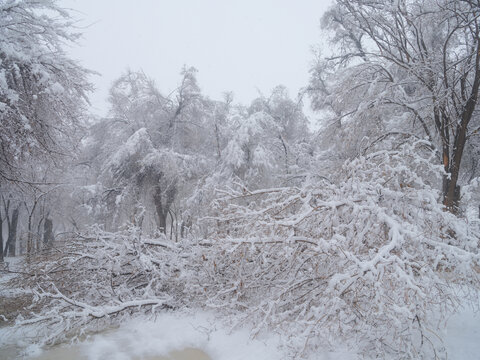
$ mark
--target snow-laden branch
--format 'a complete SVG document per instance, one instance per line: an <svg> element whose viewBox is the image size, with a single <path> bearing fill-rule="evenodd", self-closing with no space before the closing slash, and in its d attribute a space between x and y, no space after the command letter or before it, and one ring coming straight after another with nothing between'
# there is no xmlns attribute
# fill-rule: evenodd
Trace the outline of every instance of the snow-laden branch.
<svg viewBox="0 0 480 360"><path fill-rule="evenodd" d="M479 289L480 254L479 249L480 232L476 223L471 224L447 211L438 201L439 195L428 182L436 176L442 178L442 170L430 161L431 151L420 142L397 147L394 151L379 151L344 163L345 180L337 184L315 178L302 187L280 188L250 191L242 189L225 193L214 203L213 214L204 218L205 226L211 229L208 239L170 242L164 237L154 239L146 238L137 227L112 234L95 228L90 234L76 237L41 257L33 258L23 272L29 275L21 279L22 286L34 289L34 307L40 311L24 314L15 327L43 325L36 341L53 343L69 334L78 334L93 328L101 329L115 324L131 314L186 307L210 307L237 323L249 322L254 334L267 330L283 333L297 359L321 346L335 345L341 341L356 348L360 345L365 354L391 358L414 358L421 354L439 353L438 341L431 338L427 329L433 329L459 305L459 289Z"/></svg>
<svg viewBox="0 0 480 360"><path fill-rule="evenodd" d="M406 144L393 151L382 150L353 160L344 164L345 178L342 183L312 182L299 189L244 191L245 197L233 192L230 197L225 192L217 203L219 215L214 219L216 244L204 252L216 281L205 286L209 305L216 308L237 309L239 318L255 324L257 331L273 329L291 334L292 346L298 348L299 336L303 341L304 351L342 339L353 346L362 342L366 353L397 358L412 357L438 349L430 343L425 328L435 329L439 319L454 311L458 303L458 287L465 286L479 288L480 233L478 228L451 214L438 201L439 195L427 181L443 175L442 169L431 162L432 153L421 140L412 144Z"/></svg>
<svg viewBox="0 0 480 360"><path fill-rule="evenodd" d="M70 334L77 334L87 331L101 320L104 327L114 325L124 317L136 312L154 312L159 310L179 306L182 302L183 283L179 280L179 269L177 265L182 263L180 247L168 242L164 239L143 239L135 227L113 235L94 228L90 234L72 238L62 246L57 247L51 251L32 257L23 270L25 276L17 279L19 286L30 288L33 296L32 309L41 309L27 312L17 319L15 328L19 329L25 326L36 324L43 326L35 340L41 343L52 343L60 341Z"/></svg>

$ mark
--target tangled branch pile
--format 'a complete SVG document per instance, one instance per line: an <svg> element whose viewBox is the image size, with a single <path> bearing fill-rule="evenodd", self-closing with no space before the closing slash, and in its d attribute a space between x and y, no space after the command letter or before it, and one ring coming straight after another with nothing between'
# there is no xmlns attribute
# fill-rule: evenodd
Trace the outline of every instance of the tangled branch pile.
<svg viewBox="0 0 480 360"><path fill-rule="evenodd" d="M148 239L135 228L112 234L97 230L90 238L77 238L45 256L27 263L28 282L22 285L33 289L36 303L41 305L41 311L18 320L16 326L43 323L42 343L52 343L72 334L78 335L93 328L110 326L135 313L150 313L167 308L205 307L220 309L236 322L254 324L254 333L273 330L288 336L292 354L300 358L319 346L334 345L340 340L368 355L387 356L391 358L419 358L419 354L438 355L441 348L434 331L441 320L455 310L467 291L473 296L479 291L479 229L447 211L438 201L440 197L424 179L442 174L429 158L431 154L425 142L419 141L390 151L380 150L346 163L343 169L343 182L337 185L326 180L310 179L305 186L249 191L245 188L225 192L215 205L216 216L207 219L213 232L209 239L171 243L164 238Z"/></svg>
<svg viewBox="0 0 480 360"><path fill-rule="evenodd" d="M182 301L183 288L180 269L183 263L180 246L176 246L163 238L151 239L143 237L136 227L121 232L108 233L95 228L88 237L78 236L66 241L64 245L30 259L25 265L24 273L26 276L16 279L21 286L32 291L34 295L32 307L40 310L19 318L16 322L17 327L35 324L41 325L35 339L43 344L50 344L81 335L94 329L100 329L120 323L124 317L140 311L152 312L156 310L177 307Z"/></svg>
<svg viewBox="0 0 480 360"><path fill-rule="evenodd" d="M339 186L324 180L310 181L310 185L300 188L282 188L251 192L244 189L227 193L218 203L218 209L224 214L218 218L221 251L214 257L217 281L209 291L211 305L242 310L246 319L254 319L258 329L280 329L290 335L294 348L300 352L342 339L354 347L360 345L365 353L398 358L418 358L420 353L437 352L440 348L433 332L441 319L457 308L460 297L459 288L478 289L480 256L478 228L444 210L438 201L440 197L424 179L441 174L428 158L431 154L425 147L426 143L419 141L412 145L404 145L393 151L379 151L346 163L343 169L344 180Z"/></svg>

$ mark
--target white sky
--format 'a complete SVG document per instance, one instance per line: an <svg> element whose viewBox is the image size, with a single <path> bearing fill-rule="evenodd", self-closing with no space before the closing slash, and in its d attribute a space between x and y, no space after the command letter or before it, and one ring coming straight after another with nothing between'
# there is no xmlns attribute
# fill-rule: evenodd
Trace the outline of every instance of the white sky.
<svg viewBox="0 0 480 360"><path fill-rule="evenodd" d="M321 42L319 24L319 19L332 0L120 0L59 0L61 7L74 9L73 16L81 20L79 26L88 26L83 30L84 36L79 46L71 50L73 57L81 61L84 66L100 73L101 77L91 78L98 90L92 97L93 111L102 116L108 108L106 101L109 87L126 69L141 70L154 79L162 93L166 94L176 88L180 79L180 71L183 65L194 66L199 70L198 80L204 94L219 100L223 91L234 91L234 100L247 104L261 92L267 95L278 83L286 86L294 98L300 88L307 85L309 65L313 59L311 47Z"/></svg>

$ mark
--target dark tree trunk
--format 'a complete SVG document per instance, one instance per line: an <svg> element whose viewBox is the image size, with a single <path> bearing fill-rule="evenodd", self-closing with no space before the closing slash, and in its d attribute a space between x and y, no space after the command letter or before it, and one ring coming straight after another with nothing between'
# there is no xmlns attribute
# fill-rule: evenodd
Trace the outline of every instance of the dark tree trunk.
<svg viewBox="0 0 480 360"><path fill-rule="evenodd" d="M43 244L44 248L46 248L53 246L52 245L54 240L53 228L53 224L52 219L48 218L46 218L44 222Z"/></svg>
<svg viewBox="0 0 480 360"><path fill-rule="evenodd" d="M161 231L165 234L166 234L166 220L168 212L169 211L165 211L162 201L162 193L160 185L155 186L155 191L153 197L156 210L158 218L158 226Z"/></svg>
<svg viewBox="0 0 480 360"><path fill-rule="evenodd" d="M452 152L452 157L449 170L451 177L448 182L446 191L444 194L444 204L450 211L455 212L457 211L460 198L460 189L457 183L459 177L460 167L467 137L468 126L476 107L479 93L480 83L480 41L477 40L475 62L475 73L470 94L461 115L461 119L457 126L454 141ZM478 36L478 29L476 35Z"/></svg>
<svg viewBox="0 0 480 360"><path fill-rule="evenodd" d="M182 221L180 229L180 238L183 239L185 234L185 230L186 228L185 223L186 222Z"/></svg>
<svg viewBox="0 0 480 360"><path fill-rule="evenodd" d="M217 154L218 160L221 159L221 155L220 138L218 125L215 121L215 136L216 140Z"/></svg>
<svg viewBox="0 0 480 360"><path fill-rule="evenodd" d="M34 250L36 246L35 246L33 238L32 223L33 215L35 211L35 209L38 203L38 199L36 197L34 203L30 212L27 207L28 215L28 221L27 242L27 254L31 254Z"/></svg>
<svg viewBox="0 0 480 360"><path fill-rule="evenodd" d="M457 183L458 181L461 162L465 145L466 139L466 134L468 121L463 121L457 128L454 144L452 158L450 162L449 173L450 177L446 182L446 188L444 192L444 204L450 211L455 212L459 209L458 208L460 197L460 187Z"/></svg>
<svg viewBox="0 0 480 360"><path fill-rule="evenodd" d="M1 219L1 213L0 215L0 262L1 264L4 260L3 255L3 219Z"/></svg>
<svg viewBox="0 0 480 360"><path fill-rule="evenodd" d="M444 189L444 205L451 211L455 213L458 209L460 198L460 186L457 184L459 176L461 163L467 137L467 127L472 117L476 102L476 99L478 95L478 86L480 82L480 73L476 82L476 90L472 96L468 101L462 116L462 119L456 130L450 165L448 170L450 174L450 179L447 179L446 189Z"/></svg>
<svg viewBox="0 0 480 360"><path fill-rule="evenodd" d="M166 225L167 219L166 215L163 214L163 210L162 212L158 212L159 224L160 225L158 225L161 231L166 235Z"/></svg>
<svg viewBox="0 0 480 360"><path fill-rule="evenodd" d="M19 209L18 207L13 210L12 215L11 222L9 223L8 238L7 240L5 252L7 256L16 256L16 250L17 230L17 226L19 213Z"/></svg>
<svg viewBox="0 0 480 360"><path fill-rule="evenodd" d="M164 195L165 199L163 199L163 193L160 185L155 186L155 191L153 197L154 202L158 218L158 227L166 236L167 232L167 217L169 213L172 204L175 198L177 190L176 189L176 185L172 183L166 190Z"/></svg>

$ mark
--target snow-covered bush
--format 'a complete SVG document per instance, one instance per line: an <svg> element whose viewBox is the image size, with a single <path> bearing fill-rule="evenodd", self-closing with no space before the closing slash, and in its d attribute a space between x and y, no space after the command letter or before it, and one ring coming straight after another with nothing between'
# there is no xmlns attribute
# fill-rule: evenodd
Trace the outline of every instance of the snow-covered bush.
<svg viewBox="0 0 480 360"><path fill-rule="evenodd" d="M480 255L478 251L479 231L448 211L439 203L440 195L427 179L442 178L442 168L433 165L431 152L424 140L389 151L380 150L346 163L343 168L343 182L334 184L322 179L311 178L305 186L249 191L245 189L226 192L217 204L219 214L213 221L218 231L207 256L210 262L205 268L211 271L215 280L205 286L209 305L238 311L239 316L256 324L256 331L268 329L287 333L298 356L318 345L333 344L340 339L353 346L360 345L365 353L398 358L416 358L431 351L438 355L440 348L434 330L442 319L457 307L459 296L458 289L462 284L478 290Z"/></svg>

